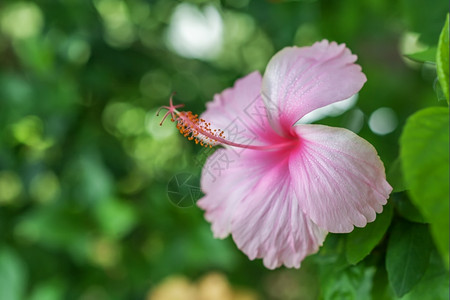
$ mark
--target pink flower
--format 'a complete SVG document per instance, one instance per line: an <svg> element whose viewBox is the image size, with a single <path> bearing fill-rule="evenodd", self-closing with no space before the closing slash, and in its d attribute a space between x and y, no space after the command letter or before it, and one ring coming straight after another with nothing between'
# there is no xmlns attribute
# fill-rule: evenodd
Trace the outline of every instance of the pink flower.
<svg viewBox="0 0 450 300"><path fill-rule="evenodd" d="M372 145L349 130L313 124L297 124L298 120L313 110L350 97L361 89L366 80L360 66L354 63L357 59L345 46L323 40L310 47L292 47L281 50L270 60L263 77L256 71L237 81L233 87L215 96L200 119L191 113L178 112L171 102L168 113L177 121L179 130L189 138L211 145L220 144L225 145L208 158L202 172L201 187L205 195L197 204L206 211L205 218L210 222L215 237L224 238L231 234L238 247L251 259L262 258L265 266L271 270L282 265L299 268L301 262L307 255L317 252L328 232L339 233L351 232L355 226L362 227L375 220L376 214L381 212L392 189L386 180L384 166Z"/></svg>

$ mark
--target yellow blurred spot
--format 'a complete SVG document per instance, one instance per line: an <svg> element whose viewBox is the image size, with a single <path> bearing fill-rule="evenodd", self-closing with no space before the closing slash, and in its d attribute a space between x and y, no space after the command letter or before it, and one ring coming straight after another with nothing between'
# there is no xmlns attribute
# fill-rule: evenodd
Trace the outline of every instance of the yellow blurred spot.
<svg viewBox="0 0 450 300"><path fill-rule="evenodd" d="M197 297L196 288L189 280L184 277L180 276L173 276L166 279L161 283L153 290L148 294L147 300L199 300Z"/></svg>
<svg viewBox="0 0 450 300"><path fill-rule="evenodd" d="M92 261L97 264L104 268L109 268L115 266L118 261L120 257L120 251L119 247L116 243L111 240L104 238L100 238L95 241L92 248L91 257Z"/></svg>
<svg viewBox="0 0 450 300"><path fill-rule="evenodd" d="M198 300L233 300L233 293L227 279L224 275L217 273L210 273L199 280L198 285Z"/></svg>
<svg viewBox="0 0 450 300"><path fill-rule="evenodd" d="M228 279L222 274L216 272L212 272L199 279L197 283L192 282L185 277L176 275L169 277L149 292L147 300L189 300L193 299L198 300L258 300L259 298L256 293L250 290L244 290L240 289L234 290L229 283Z"/></svg>
<svg viewBox="0 0 450 300"><path fill-rule="evenodd" d="M4 33L12 38L23 39L32 37L38 35L42 29L44 21L42 13L39 7L35 4L31 2L17 2L5 7L0 15L0 20L1 28Z"/></svg>
<svg viewBox="0 0 450 300"><path fill-rule="evenodd" d="M60 186L58 178L53 172L49 171L47 172L41 173L35 176L32 180L30 184L30 196L38 202L43 204L48 203L55 199L55 197L59 194L60 190Z"/></svg>
<svg viewBox="0 0 450 300"><path fill-rule="evenodd" d="M23 186L20 178L14 172L8 171L2 171L0 174L0 204L7 204L12 202L19 196L22 191Z"/></svg>

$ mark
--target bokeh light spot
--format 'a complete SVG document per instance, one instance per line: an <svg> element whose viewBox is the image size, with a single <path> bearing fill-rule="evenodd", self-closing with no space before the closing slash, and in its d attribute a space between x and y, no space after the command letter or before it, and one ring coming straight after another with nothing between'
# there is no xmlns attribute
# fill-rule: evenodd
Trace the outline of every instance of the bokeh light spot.
<svg viewBox="0 0 450 300"><path fill-rule="evenodd" d="M135 39L136 35L133 23L131 21L128 8L125 2L118 0L98 0L94 2L95 6L102 17L105 28L105 41L110 45L114 47L123 48L130 46Z"/></svg>
<svg viewBox="0 0 450 300"><path fill-rule="evenodd" d="M233 300L233 292L231 287L227 279L223 274L219 273L209 273L200 280L198 284L198 291L200 299L214 299Z"/></svg>
<svg viewBox="0 0 450 300"><path fill-rule="evenodd" d="M423 44L419 41L420 34L413 32L406 32L401 36L399 44L399 52L407 55L423 51L427 49L427 46ZM407 65L414 68L418 68L420 65L419 63L412 60L403 55L402 54L401 58L405 63Z"/></svg>
<svg viewBox="0 0 450 300"><path fill-rule="evenodd" d="M157 140L161 140L167 138L176 134L177 132L176 127L170 120L166 120L161 126L160 124L162 117L165 112L163 109L162 113L158 116L156 116L157 109L148 112L146 116L145 127L147 131L151 136Z"/></svg>
<svg viewBox="0 0 450 300"><path fill-rule="evenodd" d="M216 8L211 5L206 6L202 11L194 5L186 3L182 3L177 6L172 16L169 28L167 34L167 42L169 47L179 55L187 58L210 59L216 57L220 51L222 44L222 19Z"/></svg>
<svg viewBox="0 0 450 300"><path fill-rule="evenodd" d="M397 116L394 110L387 107L383 107L378 109L372 113L369 119L369 126L371 130L375 133L379 135L384 135L388 134L392 132L397 128L398 122Z"/></svg>
<svg viewBox="0 0 450 300"><path fill-rule="evenodd" d="M106 106L103 112L102 118L105 129L112 134L119 136L133 136L141 134L145 129L145 116L146 114L144 110L138 107L136 107L128 103L118 102L112 102Z"/></svg>
<svg viewBox="0 0 450 300"><path fill-rule="evenodd" d="M359 109L357 108L352 110L349 114L348 118L346 121L346 128L356 133L358 133L362 128L364 124L364 113Z"/></svg>
<svg viewBox="0 0 450 300"><path fill-rule="evenodd" d="M86 63L89 58L91 53L91 49L89 44L85 41L81 39L74 39L69 42L69 44L67 50L67 55L68 59L74 63L78 64L82 64Z"/></svg>
<svg viewBox="0 0 450 300"><path fill-rule="evenodd" d="M112 240L103 237L94 241L91 252L91 258L93 262L104 268L108 268L112 267L119 261L120 257L120 250L119 245Z"/></svg>
<svg viewBox="0 0 450 300"><path fill-rule="evenodd" d="M124 112L131 108L129 104L121 102L110 102L105 108L102 114L102 119L104 128L110 133L116 135L120 134L117 131L116 125L119 119Z"/></svg>
<svg viewBox="0 0 450 300"><path fill-rule="evenodd" d="M0 204L7 204L12 202L19 196L22 191L23 187L21 180L17 174L11 171L2 171L0 174Z"/></svg>
<svg viewBox="0 0 450 300"><path fill-rule="evenodd" d="M12 126L12 130L14 138L20 143L31 146L36 146L41 143L41 139L43 131L43 124L40 118L36 116L27 116L16 123Z"/></svg>
<svg viewBox="0 0 450 300"><path fill-rule="evenodd" d="M4 33L12 38L23 39L33 37L40 33L44 24L44 19L40 8L35 4L31 2L18 2L5 7L0 15L1 28Z"/></svg>
<svg viewBox="0 0 450 300"><path fill-rule="evenodd" d="M30 196L38 202L43 204L48 203L54 200L60 191L60 184L58 178L53 172L49 171L47 172L41 173L35 176L32 180L30 184Z"/></svg>
<svg viewBox="0 0 450 300"><path fill-rule="evenodd" d="M125 111L121 115L118 120L117 127L120 133L126 136L138 135L144 131L145 117L145 111L140 108L132 108Z"/></svg>
<svg viewBox="0 0 450 300"><path fill-rule="evenodd" d="M229 10L224 12L224 17L223 21L224 25L224 39L227 46L233 46L245 44L252 36L256 29L255 20L249 15Z"/></svg>
<svg viewBox="0 0 450 300"><path fill-rule="evenodd" d="M172 276L167 278L148 294L147 299L150 300L154 300L175 299L194 300L198 299L197 297L196 288L188 279L182 276Z"/></svg>

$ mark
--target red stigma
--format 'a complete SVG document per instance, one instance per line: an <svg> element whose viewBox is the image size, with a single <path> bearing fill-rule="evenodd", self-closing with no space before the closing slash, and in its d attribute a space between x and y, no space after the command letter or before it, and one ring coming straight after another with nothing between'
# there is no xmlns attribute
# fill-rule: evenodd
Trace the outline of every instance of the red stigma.
<svg viewBox="0 0 450 300"><path fill-rule="evenodd" d="M188 140L194 140L196 144L206 147L211 147L215 145L224 141L224 131L215 129L213 131L210 127L211 123L206 123L205 119L199 119L197 114L193 114L192 112L178 111L177 108L183 107L183 104L173 105L173 93L169 101L169 106L163 106L157 111L157 117L162 109L167 109L167 111L159 125L162 125L166 118L171 115L171 122L177 121L176 127L184 137L188 138Z"/></svg>
<svg viewBox="0 0 450 300"><path fill-rule="evenodd" d="M161 106L157 112L156 116L159 116L159 114L162 109L166 109L168 110L164 116L161 122L160 121L160 125L161 127L163 123L169 114L172 116L171 121L174 122L176 118L175 114L177 113L176 109L184 106L184 104L173 105L173 99L174 93L173 93L170 98L169 101L169 106Z"/></svg>

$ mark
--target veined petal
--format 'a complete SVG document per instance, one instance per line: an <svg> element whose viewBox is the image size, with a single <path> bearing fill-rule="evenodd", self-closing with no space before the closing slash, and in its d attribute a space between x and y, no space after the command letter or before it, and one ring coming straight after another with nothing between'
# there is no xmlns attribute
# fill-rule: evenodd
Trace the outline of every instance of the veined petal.
<svg viewBox="0 0 450 300"><path fill-rule="evenodd" d="M229 149L219 149L208 158L202 170L201 183L201 188L205 195L196 203L199 207L205 210L205 219L211 222L214 237L219 238L226 238L231 232L231 220L242 199L243 195L249 193L248 189L255 183L256 177L250 176L243 180L242 170L245 170L245 161L239 159L236 153ZM244 152L252 151L247 148Z"/></svg>
<svg viewBox="0 0 450 300"><path fill-rule="evenodd" d="M349 130L319 125L300 125L292 127L300 140L299 147L290 153L289 168L299 202L304 213L315 223L329 232L344 233L352 231L354 226L363 227L369 222L375 221L376 213L382 212L382 206L386 203L392 188L385 179L385 169L375 149L372 145Z"/></svg>
<svg viewBox="0 0 450 300"><path fill-rule="evenodd" d="M196 203L206 211L205 218L212 223L212 229L216 237L225 238L230 232L237 245L250 259L263 258L264 265L269 269L273 269L282 265L298 268L305 256L316 252L326 236L326 232L313 223L302 211L289 175L288 158L289 150L269 151L261 151L247 150L238 155L230 149L220 149L209 158L203 170L202 179L202 189L206 195Z"/></svg>
<svg viewBox="0 0 450 300"><path fill-rule="evenodd" d="M343 43L339 45L334 42L324 40L309 47L293 47L285 48L276 54L270 61L264 74L262 86L262 97L268 111L270 121L274 129L282 135L288 135L293 124L309 112L332 103L346 99L358 92L366 81L366 77L361 71L361 67L354 63L357 59Z"/></svg>
<svg viewBox="0 0 450 300"><path fill-rule="evenodd" d="M225 90L221 93L215 95L213 101L207 103L207 110L200 116L211 124L211 129L223 130L225 138L232 142L249 145L271 143L275 143L279 138L270 125L268 119L266 109L260 94L262 78L259 72L254 72L236 81L233 87Z"/></svg>

